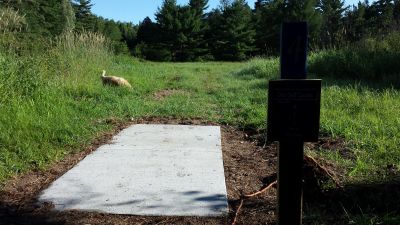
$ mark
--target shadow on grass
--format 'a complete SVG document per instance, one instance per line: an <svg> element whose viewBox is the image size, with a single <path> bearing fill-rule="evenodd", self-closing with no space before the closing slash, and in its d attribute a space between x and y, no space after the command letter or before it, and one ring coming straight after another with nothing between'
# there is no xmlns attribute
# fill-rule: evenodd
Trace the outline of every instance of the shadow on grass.
<svg viewBox="0 0 400 225"><path fill-rule="evenodd" d="M343 188L338 188L329 190L323 193L310 193L304 192L304 224L379 224L383 224L396 225L400 224L400 177L384 183L358 184L347 185Z"/></svg>
<svg viewBox="0 0 400 225"><path fill-rule="evenodd" d="M344 88L348 87L349 88L353 88L361 90L366 88L372 90L381 91L389 89L400 90L400 79L397 79L399 78L393 76L392 78L385 80L378 80L366 79L362 80L358 79L348 79L350 78L342 79L329 76L322 77L314 75L312 75L308 77L311 79L322 79L323 88L324 87L329 87L336 86Z"/></svg>
<svg viewBox="0 0 400 225"><path fill-rule="evenodd" d="M332 77L321 77L313 75L308 77L308 79L322 79L322 84L324 88L331 87L349 88L356 89L361 91L366 89L378 91L391 90L391 89L396 90L400 90L400 79L396 78L389 80L381 81L383 80L368 80L346 79L339 79ZM267 91L268 89L269 81L261 81L251 85L250 88L253 89L259 89Z"/></svg>

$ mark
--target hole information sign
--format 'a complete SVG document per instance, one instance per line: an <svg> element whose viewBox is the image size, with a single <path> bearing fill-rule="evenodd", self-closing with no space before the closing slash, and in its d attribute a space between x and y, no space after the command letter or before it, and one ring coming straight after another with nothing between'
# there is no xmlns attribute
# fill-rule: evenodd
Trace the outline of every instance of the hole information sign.
<svg viewBox="0 0 400 225"><path fill-rule="evenodd" d="M267 136L269 141L281 141L295 139L301 140L307 142L318 141L319 128L320 110L321 80L275 80L269 82L268 117L268 125Z"/></svg>
<svg viewBox="0 0 400 225"><path fill-rule="evenodd" d="M320 113L321 85L321 80L306 80L307 36L308 30L306 22L294 22L292 23L283 23L281 35L281 56L280 60L281 80L273 80L269 82L268 97L268 111L267 134L267 140L272 141L279 141L278 162L278 200L277 215L278 225L302 225L302 175L304 151L304 142L309 142L318 141Z"/></svg>

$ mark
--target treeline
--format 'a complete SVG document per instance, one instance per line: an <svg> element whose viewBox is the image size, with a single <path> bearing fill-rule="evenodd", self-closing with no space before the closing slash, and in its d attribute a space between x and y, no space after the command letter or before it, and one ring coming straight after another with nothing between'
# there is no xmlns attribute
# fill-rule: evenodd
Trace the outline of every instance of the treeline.
<svg viewBox="0 0 400 225"><path fill-rule="evenodd" d="M280 27L282 22L299 21L307 21L309 25L309 31L310 49L315 50L337 48L356 42L369 37L379 38L399 29L400 21L400 0L378 0L370 4L366 1L352 7L346 7L343 0L304 0L300 1L286 0L257 0L253 9L243 0L221 0L219 7L206 13L208 0L190 0L188 5L177 5L176 0L164 0L163 4L156 14L154 22L147 18L138 26L136 54L146 59L168 61L213 60L242 60L257 55L277 55L279 51Z"/></svg>
<svg viewBox="0 0 400 225"><path fill-rule="evenodd" d="M310 49L315 50L336 48L348 45L369 37L380 38L390 33L400 30L400 0L378 0L371 3L367 1L359 2L357 6L346 7L343 0L303 0L299 1L285 0L257 0L253 9L243 0L221 0L218 8L207 12L208 0L190 0L187 5L178 5L176 0L164 0L162 6L158 9L153 22L148 16L138 25L113 21L94 15L91 11L92 4L90 0L40 0L32 1L0 0L0 6L14 9L19 14L24 16L24 21L27 25L24 32L33 38L40 36L56 36L63 32L76 31L90 31L103 34L111 40L115 53L129 54L149 60L164 61L232 60L243 60L253 56L260 55L264 56L277 55L279 51L279 36L281 23L285 21L309 21L309 40Z"/></svg>
<svg viewBox="0 0 400 225"><path fill-rule="evenodd" d="M18 40L23 47L27 47L30 50L36 46L42 47L44 39L58 36L64 32L79 32L88 31L102 34L108 38L116 54L131 54L130 50L135 49L135 43L137 30L137 26L131 23L125 23L107 19L94 15L91 11L92 4L90 0L36 0L32 1L14 0L0 0L0 32L9 36L13 32L13 36L17 36Z"/></svg>

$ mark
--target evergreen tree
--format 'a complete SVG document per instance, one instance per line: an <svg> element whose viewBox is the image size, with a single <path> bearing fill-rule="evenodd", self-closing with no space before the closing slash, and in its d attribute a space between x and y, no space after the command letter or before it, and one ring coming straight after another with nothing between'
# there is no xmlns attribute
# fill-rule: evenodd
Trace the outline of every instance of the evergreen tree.
<svg viewBox="0 0 400 225"><path fill-rule="evenodd" d="M99 33L104 33L105 27L106 19L104 19L104 18L100 16L101 17L95 17L93 24L93 31Z"/></svg>
<svg viewBox="0 0 400 225"><path fill-rule="evenodd" d="M143 42L144 43L155 43L157 39L157 35L156 35L159 31L157 24L152 21L149 17L146 17L139 25L137 35L137 42L139 43Z"/></svg>
<svg viewBox="0 0 400 225"><path fill-rule="evenodd" d="M75 10L76 24L76 30L80 31L84 30L89 31L94 31L95 19L92 13L91 12L91 8L93 5L90 0L75 0L73 5Z"/></svg>
<svg viewBox="0 0 400 225"><path fill-rule="evenodd" d="M393 16L393 8L394 10L393 0L378 0L374 2L373 2L371 6L367 7L366 14L366 20L368 20L368 24L370 28L370 33L371 35L376 34L380 34L380 35L388 33L392 27L394 23Z"/></svg>
<svg viewBox="0 0 400 225"><path fill-rule="evenodd" d="M179 9L177 5L176 0L164 0L162 6L156 14L157 23L160 29L159 40L158 46L162 52L164 56L166 61L172 60L176 58L176 53L180 47L179 31L181 27L181 25L178 17Z"/></svg>
<svg viewBox="0 0 400 225"><path fill-rule="evenodd" d="M216 59L223 60L242 60L247 58L254 49L254 38L255 32L252 26L252 12L250 8L244 0L235 0L231 2L225 0L221 1L221 14L219 14L220 11L214 11L214 17L210 24L210 29L212 33L211 43L213 54Z"/></svg>
<svg viewBox="0 0 400 225"><path fill-rule="evenodd" d="M259 0L255 2L255 14L254 19L256 26L256 39L257 53L260 54L274 55L279 54L280 44L280 36L281 24L284 22L289 22L304 21L308 22L309 30L309 39L311 42L311 46L317 46L319 39L319 32L322 20L321 15L317 8L317 1L313 0L296 1L288 0Z"/></svg>
<svg viewBox="0 0 400 225"><path fill-rule="evenodd" d="M208 53L206 57L210 59L210 60L214 60L216 58L214 57L216 50L216 42L217 40L219 35L217 34L219 31L220 24L222 20L222 13L220 9L214 9L212 10L206 14L206 21L204 34L203 39L205 43Z"/></svg>
<svg viewBox="0 0 400 225"><path fill-rule="evenodd" d="M367 7L368 7L367 3L363 3L359 2L357 6L353 6L352 10L350 10L346 11L344 19L345 31L344 31L346 38L347 42L354 42L360 40L367 32L365 16L365 12Z"/></svg>
<svg viewBox="0 0 400 225"><path fill-rule="evenodd" d="M320 4L320 8L322 13L322 20L321 33L320 38L321 36L321 41L320 45L322 45L325 47L331 47L339 45L343 40L343 31L344 33L343 24L343 14L347 8L344 7L344 0L321 0Z"/></svg>
<svg viewBox="0 0 400 225"><path fill-rule="evenodd" d="M320 12L317 9L317 0L304 0L300 1L290 0L284 0L284 18L285 22L305 21L308 23L309 31L309 36L310 46L314 46L318 44L319 36L322 20Z"/></svg>
<svg viewBox="0 0 400 225"><path fill-rule="evenodd" d="M182 60L195 60L207 54L207 47L204 38L206 28L205 15L204 11L207 9L208 0L189 0L189 6L182 9L183 12L180 16L181 24L183 24L183 32L186 37L185 50L183 55Z"/></svg>
<svg viewBox="0 0 400 225"><path fill-rule="evenodd" d="M136 43L137 35L137 31L138 27L131 23L120 23L119 26L120 32L121 30L123 42L125 42L131 54L133 54Z"/></svg>
<svg viewBox="0 0 400 225"><path fill-rule="evenodd" d="M258 0L255 4L254 22L256 29L256 39L257 53L263 55L275 55L279 54L280 44L280 34L281 24L284 19L284 10L285 4L283 0Z"/></svg>
<svg viewBox="0 0 400 225"><path fill-rule="evenodd" d="M137 33L137 38L136 42L137 44L135 47L134 53L136 56L144 58L149 60L162 61L167 61L171 60L171 53L169 49L165 48L165 44L162 43L160 36L161 30L159 26L155 23L147 16L139 25Z"/></svg>

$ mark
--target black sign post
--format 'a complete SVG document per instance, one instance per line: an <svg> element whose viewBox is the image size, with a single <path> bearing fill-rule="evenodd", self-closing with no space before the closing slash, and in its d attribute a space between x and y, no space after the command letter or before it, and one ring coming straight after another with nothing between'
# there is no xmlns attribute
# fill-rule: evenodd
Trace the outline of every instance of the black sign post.
<svg viewBox="0 0 400 225"><path fill-rule="evenodd" d="M278 225L302 225L302 172L304 152L304 142L318 141L320 109L321 87L321 80L306 80L307 30L307 22L297 22L295 23L285 23L282 25L281 42L281 80L274 80L269 82L268 105L268 120L267 139L270 141L279 141L278 166Z"/></svg>

